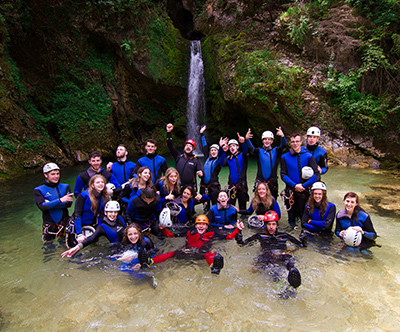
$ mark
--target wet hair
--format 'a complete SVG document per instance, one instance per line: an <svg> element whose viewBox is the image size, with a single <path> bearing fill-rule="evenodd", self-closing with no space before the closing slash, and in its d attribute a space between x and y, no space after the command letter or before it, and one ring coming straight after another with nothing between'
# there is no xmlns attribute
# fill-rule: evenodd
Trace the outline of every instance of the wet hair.
<svg viewBox="0 0 400 332"><path fill-rule="evenodd" d="M184 190L188 189L190 192L192 197L193 197L197 194L196 193L193 187L189 185L182 188L182 194Z"/></svg>
<svg viewBox="0 0 400 332"><path fill-rule="evenodd" d="M252 207L254 211L257 211L258 204L261 203L265 206L266 210L268 210L272 209L273 199L269 188L267 184L263 182L260 182L256 187L252 201ZM266 188L266 197L263 199L259 196L258 189L260 185L264 185Z"/></svg>
<svg viewBox="0 0 400 332"><path fill-rule="evenodd" d="M98 157L102 158L102 156L100 152L98 151L94 151L89 154L89 159L96 158L94 157Z"/></svg>
<svg viewBox="0 0 400 332"><path fill-rule="evenodd" d="M125 245L127 245L131 243L128 238L128 231L131 229L135 229L138 231L139 237L137 242L142 244L143 236L140 226L134 223L133 223L131 224L130 224L124 229L123 234L123 238L122 243Z"/></svg>
<svg viewBox="0 0 400 332"><path fill-rule="evenodd" d="M155 186L148 186L142 190L141 191L140 197L143 199L154 199L156 196L156 191L154 187Z"/></svg>
<svg viewBox="0 0 400 332"><path fill-rule="evenodd" d="M323 194L322 201L321 199L320 214L322 220L327 209L328 203L327 194L326 190L322 190ZM310 216L314 211L315 207L315 201L313 195L315 189L313 190L312 190L308 200L308 208Z"/></svg>
<svg viewBox="0 0 400 332"><path fill-rule="evenodd" d="M344 199L342 200L346 200L347 197L354 198L356 198L356 201L357 205L354 209L352 216L352 219L357 220L358 218L358 212L360 211L364 211L359 204L359 198L357 194L353 192L349 192L344 195Z"/></svg>
<svg viewBox="0 0 400 332"><path fill-rule="evenodd" d="M155 139L151 138L149 139L147 139L146 144L149 143L153 144L157 146L157 141Z"/></svg>
<svg viewBox="0 0 400 332"><path fill-rule="evenodd" d="M93 185L96 179L100 178L102 179L104 183L104 187L101 193L99 194L102 196L104 205L108 202L109 198L106 193L106 186L105 186L107 182L103 175L98 174L96 174L90 178L88 191L90 200L91 202L91 211L95 214L99 212L98 209L98 202L95 195L95 190L93 187Z"/></svg>
<svg viewBox="0 0 400 332"><path fill-rule="evenodd" d="M178 171L173 167L169 167L166 171L163 177L161 177L160 181L163 181L163 185L164 189L168 192L170 192L170 187L171 183L169 181L169 176L174 173L178 174L177 175L177 180L175 184L174 185L174 189L178 194L180 191L180 183L179 185L180 180L180 176Z"/></svg>
<svg viewBox="0 0 400 332"><path fill-rule="evenodd" d="M152 173L149 167L145 166L143 166L139 168L137 172L137 177L130 180L130 184L132 189L134 188L135 183L139 183L141 174L147 169L150 171L150 176L148 180L146 182L146 187L149 186L153 186L152 179Z"/></svg>

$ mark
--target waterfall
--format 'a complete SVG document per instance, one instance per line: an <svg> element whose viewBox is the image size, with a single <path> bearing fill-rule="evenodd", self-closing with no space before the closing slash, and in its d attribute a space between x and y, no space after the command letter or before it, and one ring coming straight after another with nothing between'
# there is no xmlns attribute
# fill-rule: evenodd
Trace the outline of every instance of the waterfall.
<svg viewBox="0 0 400 332"><path fill-rule="evenodd" d="M196 40L191 42L191 46L190 69L188 89L187 122L187 128L188 138L194 139L197 144L196 155L202 155L201 148L200 135L199 131L201 125L205 124L205 111L204 82L204 78L203 74L204 70L201 49L201 41Z"/></svg>

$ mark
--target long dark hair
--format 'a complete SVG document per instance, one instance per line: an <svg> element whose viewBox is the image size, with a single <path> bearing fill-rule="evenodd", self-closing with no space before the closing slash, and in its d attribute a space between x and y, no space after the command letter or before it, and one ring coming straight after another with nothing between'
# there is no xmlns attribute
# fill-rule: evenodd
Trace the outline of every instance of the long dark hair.
<svg viewBox="0 0 400 332"><path fill-rule="evenodd" d="M355 208L354 209L353 213L351 217L353 220L357 220L358 219L358 215L359 211L364 211L359 204L359 198L357 194L353 192L349 192L347 193L346 193L343 200L344 200L348 197L352 198L356 198L356 202L357 204Z"/></svg>
<svg viewBox="0 0 400 332"><path fill-rule="evenodd" d="M123 234L123 238L122 243L125 245L131 244L131 243L128 238L128 231L133 228L134 229L136 229L139 235L138 241L137 242L138 244L142 244L143 236L141 229L141 227L134 223L132 223L125 228Z"/></svg>
<svg viewBox="0 0 400 332"><path fill-rule="evenodd" d="M322 220L327 209L328 203L328 201L326 191L321 189L323 193L323 196L320 204L320 214ZM314 212L315 206L316 205L315 202L313 195L315 189L311 191L311 193L308 202L309 209L309 213L310 215Z"/></svg>

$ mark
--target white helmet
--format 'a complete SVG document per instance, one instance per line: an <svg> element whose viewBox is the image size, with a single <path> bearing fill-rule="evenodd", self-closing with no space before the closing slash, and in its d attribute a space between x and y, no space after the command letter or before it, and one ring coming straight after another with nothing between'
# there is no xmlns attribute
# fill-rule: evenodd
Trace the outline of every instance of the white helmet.
<svg viewBox="0 0 400 332"><path fill-rule="evenodd" d="M311 178L314 174L314 171L310 166L306 166L302 168L302 179L307 180Z"/></svg>
<svg viewBox="0 0 400 332"><path fill-rule="evenodd" d="M210 149L214 148L218 150L219 150L219 145L217 144L212 144L209 149L212 150Z"/></svg>
<svg viewBox="0 0 400 332"><path fill-rule="evenodd" d="M174 217L176 216L181 212L182 208L181 206L172 201L171 201L167 203L166 204L165 206L170 210L170 214Z"/></svg>
<svg viewBox="0 0 400 332"><path fill-rule="evenodd" d="M361 244L362 240L362 233L359 231L358 231L352 227L348 227L350 228L347 228L344 234L343 239L346 244L347 245L351 247L357 247Z"/></svg>
<svg viewBox="0 0 400 332"><path fill-rule="evenodd" d="M171 217L171 213L168 207L164 207L166 208L163 208L159 216L159 220L160 224L164 227L171 227L172 225Z"/></svg>
<svg viewBox="0 0 400 332"><path fill-rule="evenodd" d="M238 141L235 139L230 139L228 142L228 146L232 144L234 144L239 145Z"/></svg>
<svg viewBox="0 0 400 332"><path fill-rule="evenodd" d="M104 211L108 212L115 211L120 211L120 204L116 201L108 201L105 206Z"/></svg>
<svg viewBox="0 0 400 332"><path fill-rule="evenodd" d="M60 169L57 164L53 163L48 163L43 166L43 172L44 174L54 170L60 170Z"/></svg>
<svg viewBox="0 0 400 332"><path fill-rule="evenodd" d="M265 225L263 220L259 220L257 215L253 215L248 218L248 225L255 228L263 228L264 226Z"/></svg>
<svg viewBox="0 0 400 332"><path fill-rule="evenodd" d="M262 140L265 138L270 138L274 139L274 134L270 131L264 131L261 138L262 138Z"/></svg>
<svg viewBox="0 0 400 332"><path fill-rule="evenodd" d="M106 186L106 188L111 190L115 190L116 186L112 183L107 183Z"/></svg>
<svg viewBox="0 0 400 332"><path fill-rule="evenodd" d="M311 190L320 189L326 191L327 191L327 189L326 184L320 181L316 182L312 185Z"/></svg>
<svg viewBox="0 0 400 332"><path fill-rule="evenodd" d="M317 127L310 127L307 131L307 136L313 135L311 136L316 136L320 137L321 132L319 128Z"/></svg>

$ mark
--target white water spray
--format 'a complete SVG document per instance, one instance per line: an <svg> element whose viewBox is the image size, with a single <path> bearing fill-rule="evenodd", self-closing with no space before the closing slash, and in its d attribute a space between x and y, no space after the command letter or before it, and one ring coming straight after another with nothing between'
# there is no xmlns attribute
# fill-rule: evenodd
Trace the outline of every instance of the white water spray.
<svg viewBox="0 0 400 332"><path fill-rule="evenodd" d="M190 69L188 89L187 122L187 128L188 138L194 139L197 144L196 155L202 155L201 149L200 134L200 124L205 124L205 116L204 77L204 71L201 47L201 41L191 41L191 50Z"/></svg>

